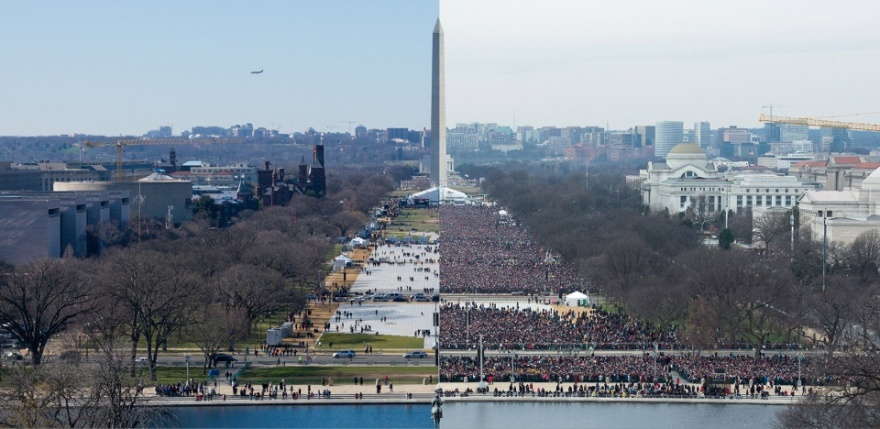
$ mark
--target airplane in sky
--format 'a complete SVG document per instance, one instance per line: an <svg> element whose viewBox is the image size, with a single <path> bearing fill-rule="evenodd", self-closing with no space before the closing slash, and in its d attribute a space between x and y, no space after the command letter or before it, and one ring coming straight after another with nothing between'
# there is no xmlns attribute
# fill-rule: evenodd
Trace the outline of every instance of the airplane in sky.
<svg viewBox="0 0 880 429"><path fill-rule="evenodd" d="M252 71L249 73L254 74L262 74L263 72L262 68L261 70L256 71Z"/></svg>

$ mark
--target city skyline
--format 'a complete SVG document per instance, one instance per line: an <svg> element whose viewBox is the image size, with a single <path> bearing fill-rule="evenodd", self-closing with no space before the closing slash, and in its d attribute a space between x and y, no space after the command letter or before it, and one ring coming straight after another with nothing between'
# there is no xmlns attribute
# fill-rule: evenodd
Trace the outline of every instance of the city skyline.
<svg viewBox="0 0 880 429"><path fill-rule="evenodd" d="M413 1L387 0L364 4L335 0L326 2L251 3L246 9L227 2L160 3L151 7L95 1L86 6L61 2L10 4L0 23L9 36L1 43L10 67L0 68L5 103L0 108L0 135L44 135L71 134L138 135L162 125L172 125L176 132L196 126L249 122L288 133L312 127L319 131L348 132L349 121L372 128L405 127L418 130L430 127L430 43L427 34L439 16L446 32L447 124L478 122L539 126L595 125L617 129L669 120L691 124L704 120L720 126L760 127L757 117L767 104L776 104L774 115L825 116L878 111L870 102L878 89L870 85L879 30L870 22L880 5L864 1L844 1L831 8L815 0L792 4L751 0L728 5L695 1L592 3L558 0L543 3L446 0ZM876 123L876 117L864 116L851 120Z"/></svg>
<svg viewBox="0 0 880 429"><path fill-rule="evenodd" d="M382 0L359 2L340 0L274 2L192 1L184 2L158 1L147 4L119 3L100 0L76 3L58 1L5 3L0 23L0 47L6 67L0 67L0 92L5 103L0 104L0 135L52 135L65 134L138 135L161 126L171 125L177 132L194 127L248 122L290 133L312 126L321 131L348 131L348 120L367 125L394 122L420 129L429 123L431 30L439 13L437 0Z"/></svg>

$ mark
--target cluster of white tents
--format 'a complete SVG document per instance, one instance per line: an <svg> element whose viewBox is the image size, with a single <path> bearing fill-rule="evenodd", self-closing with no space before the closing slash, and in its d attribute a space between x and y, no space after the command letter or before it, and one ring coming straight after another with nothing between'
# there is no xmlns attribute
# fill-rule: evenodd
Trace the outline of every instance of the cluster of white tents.
<svg viewBox="0 0 880 429"><path fill-rule="evenodd" d="M332 264L332 271L339 271L347 266L352 263L352 259L344 253L340 255L333 259ZM357 237L353 239L347 244L352 248L365 248L370 246L370 241L359 237Z"/></svg>

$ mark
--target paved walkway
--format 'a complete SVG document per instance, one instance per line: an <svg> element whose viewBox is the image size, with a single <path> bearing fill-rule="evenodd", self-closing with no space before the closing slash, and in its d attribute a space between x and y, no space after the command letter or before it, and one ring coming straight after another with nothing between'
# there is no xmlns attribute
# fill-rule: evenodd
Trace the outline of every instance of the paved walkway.
<svg viewBox="0 0 880 429"><path fill-rule="evenodd" d="M409 302L402 303L382 302L373 302L353 303L347 302L341 304L336 310L342 312L350 312L353 316L344 318L337 322L335 318L331 319L331 332L335 332L338 326L338 333L351 333L351 327L355 321L359 321L358 329L355 329L354 333L360 333L359 327L369 326L370 330L364 332L382 335L411 336L423 337L415 332L419 330L428 330L432 334L424 338L424 348L433 348L435 341L433 337L432 317L435 307L435 303Z"/></svg>
<svg viewBox="0 0 880 429"><path fill-rule="evenodd" d="M433 252L427 252L427 248L433 249L437 246L421 245L381 245L374 250L371 256L376 261L386 261L377 266L366 263L364 270L356 279L352 288L352 292L363 293L370 291L374 293L382 293L399 292L409 295L422 292L426 289L433 289L434 293L439 292L439 277L434 274L439 272L438 254ZM434 262L424 262L431 259Z"/></svg>
<svg viewBox="0 0 880 429"><path fill-rule="evenodd" d="M308 390L308 385L290 385L293 390L302 392L303 397L297 400L291 399L271 399L253 400L249 398L233 397L231 384L221 380L217 384L218 397L210 401L197 401L195 397L167 397L157 398L163 405L248 405L292 404L385 403L428 402L438 386L445 392L460 392L454 397L444 397L444 401L542 401L546 402L573 401L683 403L749 403L766 405L771 404L788 404L803 399L802 395L790 396L770 395L767 399L751 398L745 396L721 398L620 397L604 397L600 398L582 397L538 397L529 395L521 397L497 397L492 394L473 394L463 397L459 394L469 389L475 391L478 386L477 382L457 383L397 384L390 393L390 386L382 384L382 393L376 394L375 382L369 383L365 381L364 386L349 384L327 386L311 385L312 392L319 392L328 389L331 393L330 399L314 398L310 400L305 397ZM550 382L530 383L536 390L541 388L553 392L558 384ZM496 388L501 391L506 391L511 384L504 382L497 382L488 386L491 393ZM365 399L355 400L350 396L356 393L367 395ZM575 383L561 383L562 388L566 390ZM592 386L596 383L579 383L585 386ZM154 396L153 391L147 390L147 396ZM407 394L415 395L411 399L407 399ZM394 380L390 378L389 383L394 385ZM224 402L223 395L228 396Z"/></svg>

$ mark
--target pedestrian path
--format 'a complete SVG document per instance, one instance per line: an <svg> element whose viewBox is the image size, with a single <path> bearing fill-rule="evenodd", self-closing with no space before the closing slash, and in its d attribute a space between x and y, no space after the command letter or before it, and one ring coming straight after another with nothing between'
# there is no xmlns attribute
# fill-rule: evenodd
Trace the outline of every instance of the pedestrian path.
<svg viewBox="0 0 880 429"><path fill-rule="evenodd" d="M428 247L433 250L437 246L421 245L382 245L373 250L371 257L374 261L383 261L376 266L366 262L363 271L357 277L352 287L352 292L359 293L365 293L369 290L373 293L383 293L398 292L408 295L419 293L424 293L425 289L433 289L434 293L439 292L439 276L434 273L439 273L439 254L427 251Z"/></svg>
<svg viewBox="0 0 880 429"><path fill-rule="evenodd" d="M432 325L432 316L435 307L433 303L407 302L400 303L382 302L373 302L353 303L348 302L339 306L336 311L351 313L351 317L346 317L337 322L335 318L331 319L331 332L335 332L338 326L340 333L352 333L354 322L358 320L358 326L354 329L354 333L360 333L360 328L369 326L370 330L364 333L378 333L378 335L409 336L424 338L424 348L433 348L435 343L434 332ZM427 337L421 333L426 330L430 333Z"/></svg>

